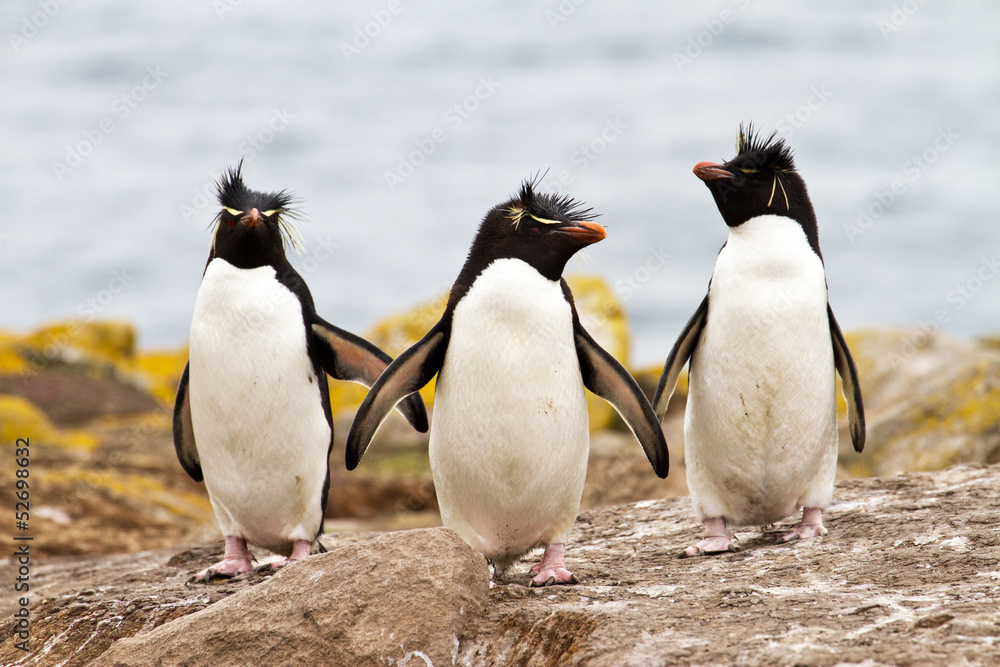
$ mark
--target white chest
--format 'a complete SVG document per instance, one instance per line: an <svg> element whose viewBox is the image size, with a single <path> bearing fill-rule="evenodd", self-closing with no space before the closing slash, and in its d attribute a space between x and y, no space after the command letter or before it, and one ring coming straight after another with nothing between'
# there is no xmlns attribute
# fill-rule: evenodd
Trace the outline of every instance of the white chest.
<svg viewBox="0 0 1000 667"><path fill-rule="evenodd" d="M709 291L709 315L691 362L685 432L689 484L697 505L735 521L772 521L786 513L820 469L835 464L836 428L835 372L827 309L827 292L822 262L811 249L801 228L792 220L778 216L760 216L732 230L726 246L720 253Z"/></svg>
<svg viewBox="0 0 1000 667"><path fill-rule="evenodd" d="M451 334L443 368L439 374L431 432L430 456L444 521L486 554L522 550L568 531L576 515L585 478L589 439L586 398L574 342L571 310L558 282L550 281L520 260L497 260L481 274L454 311Z"/></svg>
<svg viewBox="0 0 1000 667"><path fill-rule="evenodd" d="M732 229L726 245L719 254L709 290L709 319L696 353L711 351L716 366L728 366L730 371L743 364L758 368L752 374L774 375L791 366L794 357L804 355L809 357L813 350L827 350L832 361L827 311L827 290L822 262L809 246L802 228L792 220L779 216L761 216Z"/></svg>
<svg viewBox="0 0 1000 667"><path fill-rule="evenodd" d="M309 527L299 530L304 534L318 526L319 500L326 474L326 455L330 442L330 428L321 404L317 378L309 358L301 305L295 295L277 281L273 268L239 269L218 258L207 267L196 302L190 337L190 373L189 386L193 426L206 484L225 533L249 535L254 542L267 545L273 535L287 535L305 512L310 514Z"/></svg>
<svg viewBox="0 0 1000 667"><path fill-rule="evenodd" d="M525 415L558 416L559 408L583 399L583 385L574 343L571 310L558 282L548 280L520 260L497 260L484 271L454 310L450 340L438 387L438 398L448 404L473 406L485 402L492 407L487 418L495 422L497 416L509 413L523 421ZM484 410L472 410L466 417L474 422Z"/></svg>

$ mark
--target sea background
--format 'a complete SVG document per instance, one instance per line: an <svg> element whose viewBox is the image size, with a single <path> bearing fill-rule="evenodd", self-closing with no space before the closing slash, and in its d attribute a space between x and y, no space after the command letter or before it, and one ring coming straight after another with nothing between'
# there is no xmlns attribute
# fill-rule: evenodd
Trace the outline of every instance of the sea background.
<svg viewBox="0 0 1000 667"><path fill-rule="evenodd" d="M789 140L816 207L832 305L843 328L921 326L963 336L1000 333L1000 160L1000 6L993 2L680 3L621 1L411 3L404 0L342 3L179 0L167 3L36 1L0 4L0 328L23 330L68 317L126 319L136 324L143 348L183 345L211 238L215 178L242 159L246 184L260 190L291 189L299 199L305 250L291 261L306 277L322 317L360 334L380 318L441 295L457 276L477 226L488 209L508 198L525 178L544 172L543 188L579 198L600 214L609 234L567 270L602 275L625 305L633 334L632 364L659 363L702 298L726 232L710 194L690 170L699 161L731 158L738 125L750 121Z"/></svg>

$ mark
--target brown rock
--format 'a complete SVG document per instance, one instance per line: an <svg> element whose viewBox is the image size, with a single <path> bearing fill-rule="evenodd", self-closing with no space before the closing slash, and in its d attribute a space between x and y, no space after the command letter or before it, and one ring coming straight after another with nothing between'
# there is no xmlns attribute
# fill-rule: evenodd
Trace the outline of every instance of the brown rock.
<svg viewBox="0 0 1000 667"><path fill-rule="evenodd" d="M160 407L156 400L139 389L116 377L110 368L99 371L54 367L30 374L0 375L0 393L22 396L40 408L59 426L77 426L99 416L134 414L156 410Z"/></svg>
<svg viewBox="0 0 1000 667"><path fill-rule="evenodd" d="M12 627L6 623L1 628L0 665L83 667L104 653L115 640L157 627L172 620L198 611L238 591L261 582L266 578L259 574L210 586L189 587L184 584L194 568L164 563L169 556L161 551L127 555L80 558L69 557L49 562L33 557L30 563L30 634L27 653L16 648ZM193 555L200 556L198 564L215 562L222 553L221 548L195 549ZM17 606L17 600L6 598L2 600L3 619L10 619Z"/></svg>
<svg viewBox="0 0 1000 667"><path fill-rule="evenodd" d="M891 479L851 480L837 484L837 503L827 513L828 536L789 545L775 543L792 522L769 529L740 531L742 551L718 557L678 560L676 553L702 536L688 499L668 499L582 512L567 548L567 566L582 579L582 585L538 590L515 583L492 588L487 612L468 627L461 641L459 665L774 665L779 666L876 664L922 666L996 664L1000 629L1000 537L995 528L995 509L1000 501L1000 466L959 466L934 473L914 473ZM528 563L521 563L513 574L514 580L526 585Z"/></svg>
<svg viewBox="0 0 1000 667"><path fill-rule="evenodd" d="M485 559L470 549L454 532L439 528L394 533L318 555L279 571L265 583L246 589L206 609L131 638L120 640L91 665L133 667L168 664L201 665L375 665L423 658L435 664L451 664L458 649L458 637L469 618L478 616L486 603L489 577Z"/></svg>
<svg viewBox="0 0 1000 667"><path fill-rule="evenodd" d="M528 589L530 558L514 567L509 581L485 592L485 564L447 531L411 531L364 541L365 535L324 537L331 552L292 566L269 579L257 574L210 586L184 586L186 577L218 558L220 545L169 556L164 552L32 564L31 654L14 649L11 600L0 598L0 664L81 666L89 664L124 636L97 664L271 664L390 664L424 664L420 650L437 665L696 665L796 665L879 664L921 666L995 664L1000 636L1000 536L996 529L996 509L1000 503L1000 466L963 465L936 472L837 483L836 503L826 514L829 536L792 544L775 543L791 522L768 529L739 531L742 552L709 558L677 560L677 550L698 540L702 532L686 498L675 498L583 511L567 547L567 566L582 578L581 585ZM433 649L420 647L410 639L433 634Z"/></svg>
<svg viewBox="0 0 1000 667"><path fill-rule="evenodd" d="M854 332L847 338L858 366L865 402L868 438L864 453L860 457L850 451L849 438L841 437L841 463L853 477L894 475L904 471L938 470L959 463L1000 463L1000 350L987 343L961 340L916 329Z"/></svg>
<svg viewBox="0 0 1000 667"><path fill-rule="evenodd" d="M89 423L86 433L97 444L89 447L73 446L68 431L59 431L58 441L46 436L37 426L28 427L17 436L30 438L30 529L38 537L33 544L34 556L90 555L142 551L209 539L219 534L204 486L193 481L178 464L170 431L170 415L163 410L128 417L105 417ZM13 484L0 484L0 502L13 509L15 489ZM0 466L4 478L13 480L13 451L7 448L6 467ZM12 521L0 527L0 537L10 543L16 528Z"/></svg>

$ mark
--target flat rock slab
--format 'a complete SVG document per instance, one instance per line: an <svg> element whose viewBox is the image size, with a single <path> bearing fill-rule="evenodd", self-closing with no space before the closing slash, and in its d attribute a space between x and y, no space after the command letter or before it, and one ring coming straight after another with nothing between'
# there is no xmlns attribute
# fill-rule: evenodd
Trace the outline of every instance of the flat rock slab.
<svg viewBox="0 0 1000 667"><path fill-rule="evenodd" d="M567 566L581 577L582 585L528 589L530 558L517 566L504 583L486 592L484 561L443 529L326 538L330 553L310 558L269 578L256 574L211 586L185 586L186 577L217 558L216 547L176 553L162 552L38 565L31 577L48 598L32 604L31 654L14 649L9 615L0 627L0 664L53 665L233 664L584 665L1000 665L1000 466L961 465L943 471L837 483L836 504L826 514L829 536L786 546L774 542L789 525L739 532L741 552L708 558L677 560L677 552L700 539L701 530L685 497L589 510L580 515L567 550Z"/></svg>
<svg viewBox="0 0 1000 667"><path fill-rule="evenodd" d="M913 473L890 479L851 480L837 484L836 505L826 513L827 537L790 544L775 543L792 522L766 530L740 532L742 551L715 557L677 559L678 552L702 537L687 499L669 499L587 511L580 516L567 551L567 566L582 578L582 585L538 590L515 584L492 589L487 614L467 629L458 661L462 664L649 666L654 665L909 665L1000 665L1000 466L963 465L935 473ZM527 571L521 566L520 584L528 583Z"/></svg>
<svg viewBox="0 0 1000 667"><path fill-rule="evenodd" d="M351 665L401 664L415 657L431 664L449 664L456 658L459 645L457 637L470 617L478 617L486 604L489 574L485 559L471 549L454 532L444 529L423 529L390 534L315 556L282 569L264 583L243 590L206 608L132 638L121 639L91 665L111 667L137 667L160 665Z"/></svg>

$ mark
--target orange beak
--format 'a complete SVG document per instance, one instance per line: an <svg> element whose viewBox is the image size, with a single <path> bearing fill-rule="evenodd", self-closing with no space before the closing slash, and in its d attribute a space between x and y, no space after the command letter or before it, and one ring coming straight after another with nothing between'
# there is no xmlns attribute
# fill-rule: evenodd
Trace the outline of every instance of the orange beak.
<svg viewBox="0 0 1000 667"><path fill-rule="evenodd" d="M711 162L703 161L695 165L693 172L697 177L704 181L718 180L722 179L733 178L734 175L721 167L721 165Z"/></svg>
<svg viewBox="0 0 1000 667"><path fill-rule="evenodd" d="M247 227L252 229L262 225L262 217L257 208L253 208L240 219L240 223Z"/></svg>
<svg viewBox="0 0 1000 667"><path fill-rule="evenodd" d="M591 221L582 221L570 226L561 227L554 231L572 236L580 242L587 245L600 241L606 238L606 229L601 225Z"/></svg>

